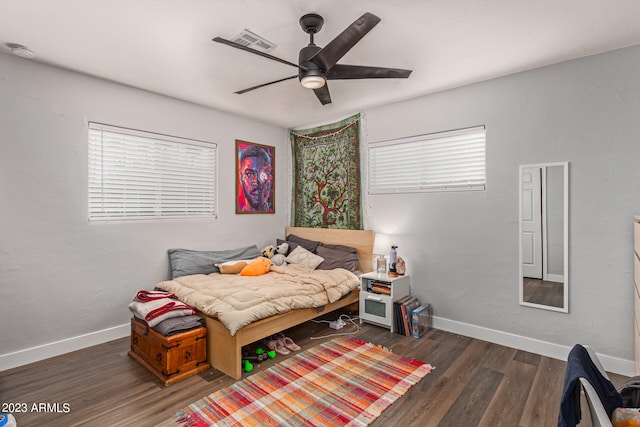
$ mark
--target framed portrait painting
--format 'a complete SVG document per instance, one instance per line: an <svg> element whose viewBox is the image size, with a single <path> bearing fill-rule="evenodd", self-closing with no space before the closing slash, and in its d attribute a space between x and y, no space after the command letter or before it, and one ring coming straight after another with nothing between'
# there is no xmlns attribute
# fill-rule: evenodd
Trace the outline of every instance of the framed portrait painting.
<svg viewBox="0 0 640 427"><path fill-rule="evenodd" d="M268 146L240 140L236 140L236 214L275 213L275 147Z"/></svg>

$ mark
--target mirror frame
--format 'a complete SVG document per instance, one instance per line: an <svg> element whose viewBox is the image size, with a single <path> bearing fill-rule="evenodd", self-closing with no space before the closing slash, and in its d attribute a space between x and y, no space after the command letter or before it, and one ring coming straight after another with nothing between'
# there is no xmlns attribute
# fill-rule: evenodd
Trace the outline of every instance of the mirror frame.
<svg viewBox="0 0 640 427"><path fill-rule="evenodd" d="M568 253L569 239L569 162L558 162L554 163L547 163L520 165L519 170L519 206L518 229L519 233L518 237L519 263L519 305L554 311L568 313L569 309L568 296L569 298L569 258ZM523 174L525 168L538 167L543 168L561 166L563 167L563 222L564 234L563 251L564 273L563 300L563 307L558 307L528 302L524 302L523 258L522 242L523 226Z"/></svg>

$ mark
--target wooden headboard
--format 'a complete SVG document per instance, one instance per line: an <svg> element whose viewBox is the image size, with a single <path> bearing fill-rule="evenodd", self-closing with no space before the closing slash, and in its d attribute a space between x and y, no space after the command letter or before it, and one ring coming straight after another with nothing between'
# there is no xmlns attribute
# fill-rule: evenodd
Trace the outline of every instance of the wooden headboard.
<svg viewBox="0 0 640 427"><path fill-rule="evenodd" d="M359 262L358 268L364 273L374 271L373 249L375 234L373 230L349 230L320 228L286 227L285 236L292 234L307 239L318 241L327 244L337 244L344 245L356 248L358 252Z"/></svg>

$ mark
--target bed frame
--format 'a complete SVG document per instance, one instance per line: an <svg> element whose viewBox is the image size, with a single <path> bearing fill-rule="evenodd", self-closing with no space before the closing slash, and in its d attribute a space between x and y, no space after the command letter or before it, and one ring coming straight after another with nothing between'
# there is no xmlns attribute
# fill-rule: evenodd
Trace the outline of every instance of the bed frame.
<svg viewBox="0 0 640 427"><path fill-rule="evenodd" d="M359 289L356 289L343 299L319 308L298 309L254 322L240 329L235 335L231 336L227 328L215 318L199 313L206 320L207 334L207 359L211 366L235 379L240 379L242 375L241 361L242 353L242 347L264 338L328 313L353 304L357 304L359 300ZM354 247L358 250L359 264L359 270L366 273L373 270L373 254L374 232L370 230L347 230L287 227L285 236L292 234L308 239L328 244L340 244Z"/></svg>

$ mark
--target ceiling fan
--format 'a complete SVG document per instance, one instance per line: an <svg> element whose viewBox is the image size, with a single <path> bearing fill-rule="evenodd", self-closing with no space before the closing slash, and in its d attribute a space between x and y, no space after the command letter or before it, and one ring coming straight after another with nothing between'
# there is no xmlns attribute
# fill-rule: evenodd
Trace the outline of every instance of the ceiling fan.
<svg viewBox="0 0 640 427"><path fill-rule="evenodd" d="M380 22L380 18L368 12L360 17L323 48L314 44L314 35L320 31L324 22L323 16L313 13L304 15L300 19L301 28L310 36L310 44L300 50L298 64L293 63L220 37L215 37L213 41L246 51L298 68L298 74L255 86L235 92L237 94L242 94L266 86L298 77L302 86L312 90L323 105L331 103L331 99L326 80L385 78L407 78L413 70L366 66L336 64L340 59L363 37L376 25Z"/></svg>

